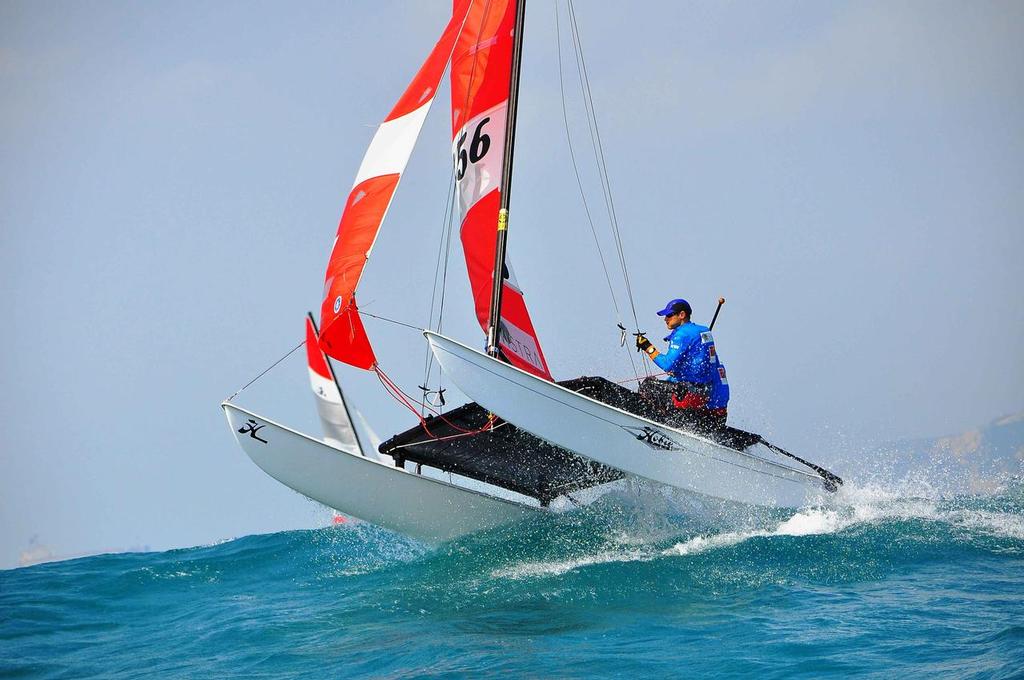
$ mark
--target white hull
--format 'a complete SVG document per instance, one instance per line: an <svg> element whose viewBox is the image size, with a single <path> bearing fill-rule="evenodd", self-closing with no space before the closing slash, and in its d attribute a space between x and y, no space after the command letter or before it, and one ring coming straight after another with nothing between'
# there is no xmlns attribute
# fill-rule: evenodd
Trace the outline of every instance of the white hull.
<svg viewBox="0 0 1024 680"><path fill-rule="evenodd" d="M510 422L553 444L619 470L693 493L751 505L771 507L798 507L826 493L820 476L747 453L737 451L700 437L639 417L544 380L435 333L424 331L432 350L444 372L467 396Z"/></svg>
<svg viewBox="0 0 1024 680"><path fill-rule="evenodd" d="M292 489L335 510L428 543L438 543L471 533L515 521L544 510L459 487L333 447L225 401L222 406L236 440L249 457L270 476ZM255 423L257 440L250 433L250 420Z"/></svg>

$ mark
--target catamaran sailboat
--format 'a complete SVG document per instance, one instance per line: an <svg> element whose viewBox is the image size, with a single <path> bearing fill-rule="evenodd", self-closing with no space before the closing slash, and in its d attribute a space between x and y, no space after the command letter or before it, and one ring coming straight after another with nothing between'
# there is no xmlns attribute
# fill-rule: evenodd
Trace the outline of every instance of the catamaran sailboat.
<svg viewBox="0 0 1024 680"><path fill-rule="evenodd" d="M286 485L337 510L426 541L442 541L549 509L555 502L633 476L673 487L694 497L756 506L796 507L837 490L841 478L750 433L729 427L699 434L660 422L637 392L598 376L556 382L551 374L521 288L506 257L525 0L456 0L451 20L419 71L373 137L347 200L327 268L319 335L311 317L307 322L307 357L326 437L322 440L304 435L226 401L223 406L239 444L261 468ZM432 331L423 332L441 370L472 402L445 412L435 404L417 426L376 446L360 437L327 356L346 364L377 373L386 389L409 406L412 399L382 371L364 326L354 293L445 70L450 66L453 164L462 244L478 321L487 339L484 353ZM423 473L425 468L453 474L450 481Z"/></svg>

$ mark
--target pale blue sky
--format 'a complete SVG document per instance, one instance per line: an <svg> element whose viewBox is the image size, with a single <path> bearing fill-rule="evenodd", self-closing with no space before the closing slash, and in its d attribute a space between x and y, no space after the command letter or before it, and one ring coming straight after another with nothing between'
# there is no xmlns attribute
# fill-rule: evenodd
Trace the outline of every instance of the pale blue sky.
<svg viewBox="0 0 1024 680"><path fill-rule="evenodd" d="M0 567L13 565L33 537L59 555L144 544L163 548L322 522L319 511L261 473L235 446L217 404L302 339L303 313L318 306L327 255L345 196L375 126L389 109L444 26L449 2L240 3L6 2L0 4L0 317L6 320L0 339ZM657 330L655 312L669 297L686 296L705 321L720 294L729 300L715 333L734 388L733 421L771 431L779 441L856 476L849 459L861 442L954 433L1024 407L1024 313L1018 259L1024 250L1024 6L1017 2L711 3L578 3L577 9L641 323ZM568 161L560 112L552 2L534 0L529 7L510 250L555 376L630 375ZM423 325L448 179L447 92L432 112L359 292L366 310ZM308 432L317 426L298 354L238 401ZM414 389L426 349L418 335L370 320L369 329L388 374ZM368 375L344 369L341 381L384 437L413 424ZM460 255L452 260L446 330L478 344ZM573 120L578 125L579 96L571 89ZM588 182L594 167L581 147Z"/></svg>

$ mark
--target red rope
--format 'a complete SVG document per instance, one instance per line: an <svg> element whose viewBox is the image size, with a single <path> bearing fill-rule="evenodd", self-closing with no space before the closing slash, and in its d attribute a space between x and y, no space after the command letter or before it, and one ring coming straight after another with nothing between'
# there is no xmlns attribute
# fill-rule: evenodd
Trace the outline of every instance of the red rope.
<svg viewBox="0 0 1024 680"><path fill-rule="evenodd" d="M477 429L466 429L447 419L444 414L435 409L430 405L422 401L418 401L403 391L376 363L372 368L387 393L399 403L404 406L414 414L420 422L421 427L430 438L437 440L446 439L432 433L427 425L427 421L420 413L414 404L417 404L430 411L437 417L464 436L475 435L493 429L496 418L493 414L489 414L487 422L481 427Z"/></svg>

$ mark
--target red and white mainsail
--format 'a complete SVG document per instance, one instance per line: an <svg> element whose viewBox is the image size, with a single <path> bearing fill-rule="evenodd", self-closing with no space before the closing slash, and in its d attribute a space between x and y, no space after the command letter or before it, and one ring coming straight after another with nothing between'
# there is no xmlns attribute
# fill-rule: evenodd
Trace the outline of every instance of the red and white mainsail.
<svg viewBox="0 0 1024 680"><path fill-rule="evenodd" d="M377 362L357 310L354 293L372 247L419 134L464 21L470 0L456 0L453 15L440 39L398 102L378 128L363 159L343 212L326 272L321 318L320 346L333 358L368 370Z"/></svg>
<svg viewBox="0 0 1024 680"><path fill-rule="evenodd" d="M516 0L473 0L452 54L451 81L453 149L461 219L461 236L478 320L486 334L494 274L503 162L512 61ZM547 379L552 380L521 290L515 280L511 267L506 264L503 286L499 339L501 351L513 365Z"/></svg>

